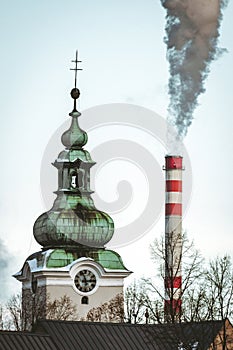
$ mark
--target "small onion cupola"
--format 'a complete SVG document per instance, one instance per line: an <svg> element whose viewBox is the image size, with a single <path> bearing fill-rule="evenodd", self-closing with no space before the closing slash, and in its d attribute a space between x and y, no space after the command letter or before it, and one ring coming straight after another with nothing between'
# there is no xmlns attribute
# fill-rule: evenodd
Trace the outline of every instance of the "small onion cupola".
<svg viewBox="0 0 233 350"><path fill-rule="evenodd" d="M90 169L96 163L92 161L89 152L83 149L88 140L87 133L79 127L78 119L81 115L76 108L76 102L80 95L80 91L76 86L78 66L76 65L79 63L76 51L75 69L75 86L70 93L74 101L74 106L73 111L69 114L72 119L70 128L64 132L61 138L63 144L66 148L59 154L57 160L52 164L58 169L58 190L55 192L57 196L51 209L39 216L34 225L33 231L36 241L43 246L44 249L57 247L64 248L81 246L88 247L104 248L104 245L112 238L114 231L114 225L113 221L109 215L96 209L91 195L93 192L90 188Z"/></svg>

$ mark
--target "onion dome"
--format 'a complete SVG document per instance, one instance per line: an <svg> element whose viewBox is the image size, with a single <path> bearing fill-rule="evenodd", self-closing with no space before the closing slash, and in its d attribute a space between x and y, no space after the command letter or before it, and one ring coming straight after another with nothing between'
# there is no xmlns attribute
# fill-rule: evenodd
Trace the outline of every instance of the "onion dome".
<svg viewBox="0 0 233 350"><path fill-rule="evenodd" d="M66 149L61 152L56 160L53 164L58 170L58 190L55 192L57 196L51 209L39 216L34 225L33 231L36 241L45 248L62 248L80 246L102 248L112 238L114 230L114 224L112 218L107 214L96 209L91 195L93 192L90 188L90 169L94 164L88 151L84 150L83 147L87 141L87 133L79 127L78 118L81 114L76 110L76 101L79 97L80 93L76 86L76 78L75 80L75 88L71 90L71 95L74 100L74 106L73 110L70 114L72 120L70 128L63 133L61 140ZM77 74L77 63L79 62L76 54L76 66L75 71Z"/></svg>
<svg viewBox="0 0 233 350"><path fill-rule="evenodd" d="M53 208L49 211L42 214L35 222L33 230L34 236L38 243L42 245L44 248L59 247L68 247L82 245L89 247L103 247L112 238L114 230L114 224L110 216L105 213L98 210L94 207L92 199L70 196L65 195L56 198Z"/></svg>
<svg viewBox="0 0 233 350"><path fill-rule="evenodd" d="M72 112L72 121L71 125L69 129L63 133L61 140L62 140L63 145L69 149L79 149L83 147L87 142L88 138L87 135L88 134L79 127L77 118Z"/></svg>
<svg viewBox="0 0 233 350"><path fill-rule="evenodd" d="M81 115L76 109L76 100L80 95L79 89L75 88L71 90L71 95L74 100L74 109L70 114L71 118L72 116L72 121L71 125L69 129L63 133L61 140L62 140L63 145L69 149L80 149L86 144L88 139L87 134L86 132L79 127L78 120L77 118Z"/></svg>

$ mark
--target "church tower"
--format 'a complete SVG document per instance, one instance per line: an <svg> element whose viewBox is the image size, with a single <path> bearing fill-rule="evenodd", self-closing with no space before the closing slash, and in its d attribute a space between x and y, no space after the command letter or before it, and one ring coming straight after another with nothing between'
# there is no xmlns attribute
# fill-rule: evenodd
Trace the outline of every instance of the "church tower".
<svg viewBox="0 0 233 350"><path fill-rule="evenodd" d="M53 164L58 172L58 188L56 192L56 198L51 209L38 217L33 228L34 238L42 247L41 251L35 253L27 258L21 270L13 276L22 283L22 304L24 328L28 329L38 316L47 318L47 303L67 296L77 308L76 320L85 319L88 311L112 300L123 293L123 281L131 272L126 269L119 254L111 250L106 249L105 245L111 240L114 232L114 224L112 218L107 214L97 209L91 196L93 192L90 188L90 169L95 164L88 151L83 148L88 141L87 133L80 128L78 119L81 115L76 108L76 102L80 95L80 91L76 86L78 67L78 58L76 53L75 66L75 86L70 93L74 103L73 111L69 114L71 118L71 124L69 129L63 133L61 139L65 148L58 156Z"/></svg>

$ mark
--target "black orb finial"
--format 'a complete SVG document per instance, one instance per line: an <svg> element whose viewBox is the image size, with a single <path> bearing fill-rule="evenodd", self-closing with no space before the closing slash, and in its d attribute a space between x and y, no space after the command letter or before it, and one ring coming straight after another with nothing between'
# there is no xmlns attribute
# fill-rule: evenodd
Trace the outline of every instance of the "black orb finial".
<svg viewBox="0 0 233 350"><path fill-rule="evenodd" d="M76 100L77 99L78 99L80 95L80 90L78 88L74 88L70 91L72 92L70 93L72 98Z"/></svg>
<svg viewBox="0 0 233 350"><path fill-rule="evenodd" d="M70 70L74 70L75 72L75 86L71 91L71 96L74 100L74 108L72 113L75 112L77 112L76 107L76 101L79 97L80 95L80 91L77 87L77 71L82 70L81 68L77 68L78 63L80 63L83 61L78 60L78 50L76 50L76 55L75 60L70 61L75 63L75 68L70 68Z"/></svg>

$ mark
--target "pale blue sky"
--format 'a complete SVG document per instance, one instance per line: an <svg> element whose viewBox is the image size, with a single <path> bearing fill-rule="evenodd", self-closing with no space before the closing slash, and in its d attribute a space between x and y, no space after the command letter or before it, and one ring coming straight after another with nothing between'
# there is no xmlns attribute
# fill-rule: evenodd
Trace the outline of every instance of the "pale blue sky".
<svg viewBox="0 0 233 350"><path fill-rule="evenodd" d="M71 107L69 92L73 84L73 75L69 69L77 47L79 51L83 70L79 76L78 82L81 92L79 108L81 110L98 105L115 102L127 102L149 108L165 117L168 103L167 89L168 79L168 65L166 59L166 48L163 42L165 21L165 12L159 1L152 0L86 1L45 0L39 1L1 1L0 37L1 47L0 85L1 101L0 107L1 117L1 152L2 158L1 179L0 216L1 223L0 236L6 245L14 263L9 264L7 283L13 289L19 288L19 283L9 276L18 271L28 255L36 249L33 240L32 229L34 221L45 209L41 199L40 188L40 172L41 162L45 148L54 132L66 119ZM207 91L199 98L199 106L194 113L194 121L185 140L186 147L192 161L193 177L193 193L189 210L184 220L184 226L195 240L197 246L205 256L209 257L227 252L233 256L232 237L232 154L233 150L232 133L233 129L232 114L233 49L232 30L233 6L231 1L224 13L221 29L220 46L228 48L228 53L224 54L219 60L211 64L210 73L205 85ZM132 245L119 250L127 266L138 275L144 273L144 268L134 254L143 254L150 267L148 244L163 232L163 217L160 221L145 238Z"/></svg>

